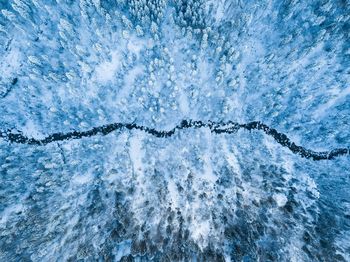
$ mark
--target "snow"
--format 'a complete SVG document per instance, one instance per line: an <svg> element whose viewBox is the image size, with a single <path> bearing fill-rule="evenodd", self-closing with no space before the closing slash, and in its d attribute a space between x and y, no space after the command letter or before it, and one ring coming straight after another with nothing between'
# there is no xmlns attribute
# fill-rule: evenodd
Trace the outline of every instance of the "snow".
<svg viewBox="0 0 350 262"><path fill-rule="evenodd" d="M131 123L159 130L171 130L185 119L221 122L231 121L241 123L260 121L286 135L295 143L311 150L330 150L334 148L348 148L350 139L350 83L346 26L349 8L337 2L316 1L312 6L302 1L238 1L234 0L204 1L79 1L15 0L0 3L0 76L0 132L9 130L37 140L51 134L87 130L116 122ZM326 261L349 259L348 228L349 177L350 163L348 155L334 159L316 162L293 153L259 130L252 131L240 130L231 134L211 133L209 127L178 129L172 137L156 137L144 131L122 128L104 136L100 134L79 139L55 142L45 145L14 144L0 138L0 238L0 261L152 260L193 261L264 261L268 260L305 261L316 258Z"/></svg>
<svg viewBox="0 0 350 262"><path fill-rule="evenodd" d="M350 86L341 91L339 91L334 95L332 97L329 101L324 104L319 106L315 111L314 116L317 119L319 119L325 115L331 108L336 106L339 105L340 102L344 102L350 94Z"/></svg>
<svg viewBox="0 0 350 262"><path fill-rule="evenodd" d="M286 203L288 199L287 198L284 194L280 193L276 194L274 194L273 197L276 202L278 207L283 207Z"/></svg>
<svg viewBox="0 0 350 262"><path fill-rule="evenodd" d="M205 153L204 154L203 159L205 164L204 167L204 172L202 176L202 178L212 183L214 183L215 182L217 178L214 174L213 169L213 165L211 157L213 155L212 152L213 143L212 141L212 137L211 133L209 129L208 129L204 131L205 133L203 137L205 138L205 143L207 147L207 149Z"/></svg>
<svg viewBox="0 0 350 262"><path fill-rule="evenodd" d="M93 175L88 173L87 175L86 173L83 175L79 174L73 177L72 178L72 182L76 184L82 185L83 184L87 184L93 181Z"/></svg>
<svg viewBox="0 0 350 262"><path fill-rule="evenodd" d="M210 226L209 221L204 221L200 223L197 223L194 230L193 232L192 230L193 238L194 240L200 242L201 239L206 238L209 234L210 230ZM204 247L206 246L202 246L202 248Z"/></svg>
<svg viewBox="0 0 350 262"><path fill-rule="evenodd" d="M24 209L24 206L21 204L13 204L13 205L7 208L3 211L1 213L0 227L6 227L6 223L9 219L10 216L14 213L18 213Z"/></svg>
<svg viewBox="0 0 350 262"><path fill-rule="evenodd" d="M35 124L31 119L28 119L23 127L21 128L23 133L25 133L27 136L39 139L44 138L45 136L44 134L40 133Z"/></svg>
<svg viewBox="0 0 350 262"><path fill-rule="evenodd" d="M142 158L143 158L142 147L142 136L141 134L137 134L137 135L131 138L130 143L130 158L133 165L133 169L135 173L142 173L143 169Z"/></svg>
<svg viewBox="0 0 350 262"><path fill-rule="evenodd" d="M116 261L120 261L122 257L130 254L131 244L131 240L126 240L119 243L118 243L115 249L116 250L116 254L115 259Z"/></svg>
<svg viewBox="0 0 350 262"><path fill-rule="evenodd" d="M105 84L110 81L113 81L116 73L117 73L119 68L120 68L122 56L119 49L111 52L111 60L109 61L104 61L96 66L95 71L96 77L98 81L102 84Z"/></svg>
<svg viewBox="0 0 350 262"><path fill-rule="evenodd" d="M0 62L0 66L1 78L7 79L16 75L16 72L20 69L21 61L22 56L20 50L16 48L12 48L1 60Z"/></svg>
<svg viewBox="0 0 350 262"><path fill-rule="evenodd" d="M181 92L180 90L179 101L179 105L180 109L185 116L189 114L190 112L189 104L188 101L187 97L182 90Z"/></svg>

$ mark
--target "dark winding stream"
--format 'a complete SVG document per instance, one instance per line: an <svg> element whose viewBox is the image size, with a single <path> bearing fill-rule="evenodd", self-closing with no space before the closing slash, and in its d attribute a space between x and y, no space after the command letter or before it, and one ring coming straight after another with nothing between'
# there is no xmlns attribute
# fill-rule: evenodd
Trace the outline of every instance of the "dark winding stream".
<svg viewBox="0 0 350 262"><path fill-rule="evenodd" d="M45 145L54 142L93 136L100 135L106 135L114 131L124 129L132 130L135 129L143 131L159 138L171 137L178 130L192 128L209 128L212 133L220 134L224 133L229 134L235 133L240 129L244 129L249 131L254 130L261 130L266 134L274 138L275 141L284 147L286 147L292 152L301 156L302 157L316 161L323 160L330 160L340 156L350 154L350 148L337 148L332 150L320 152L314 151L295 144L295 143L290 140L287 135L283 134L261 122L255 121L243 124L231 121L227 122L214 122L210 121L206 122L200 121L184 120L179 124L169 131L159 130L131 123L116 123L95 127L86 131L74 131L66 133L54 133L42 139L29 138L19 133L15 133L9 130L5 131L0 131L0 137L12 143L16 143L34 145Z"/></svg>

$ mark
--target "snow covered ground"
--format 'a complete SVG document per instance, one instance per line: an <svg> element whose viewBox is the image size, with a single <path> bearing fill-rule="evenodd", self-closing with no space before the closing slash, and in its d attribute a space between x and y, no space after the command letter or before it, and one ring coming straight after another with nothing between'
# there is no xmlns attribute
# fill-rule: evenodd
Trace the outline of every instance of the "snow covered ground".
<svg viewBox="0 0 350 262"><path fill-rule="evenodd" d="M26 136L40 139L53 133L85 130L116 122L134 123L160 130L170 130L184 119L240 122L261 121L287 135L293 142L318 152L350 146L350 4L346 1L317 0L313 1L183 0L27 0L0 0L0 129L19 131ZM192 261L350 261L350 156L315 162L292 153L263 132L240 130L233 134L214 134L206 127L197 129L184 129L167 138L157 138L139 130L118 130L107 135L56 142L42 146L10 143L0 138L0 261Z"/></svg>

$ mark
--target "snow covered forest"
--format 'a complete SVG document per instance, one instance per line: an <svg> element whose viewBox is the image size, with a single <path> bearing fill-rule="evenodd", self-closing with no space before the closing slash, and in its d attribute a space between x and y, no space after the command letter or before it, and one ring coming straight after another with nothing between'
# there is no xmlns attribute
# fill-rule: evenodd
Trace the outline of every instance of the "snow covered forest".
<svg viewBox="0 0 350 262"><path fill-rule="evenodd" d="M346 0L96 0L0 0L0 261L296 261L350 261L350 2Z"/></svg>

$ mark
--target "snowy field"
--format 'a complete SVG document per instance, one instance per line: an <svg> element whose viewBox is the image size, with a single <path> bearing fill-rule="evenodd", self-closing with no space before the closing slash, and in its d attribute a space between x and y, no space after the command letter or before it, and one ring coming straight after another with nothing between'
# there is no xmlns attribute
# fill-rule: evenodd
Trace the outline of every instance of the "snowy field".
<svg viewBox="0 0 350 262"><path fill-rule="evenodd" d="M350 261L350 2L346 0L168 0L0 0L0 261L279 261ZM246 123L258 121L288 137L290 141L307 150L330 153L335 149L344 149L342 155L318 161L295 152L263 130L239 128L233 132L216 132L208 125L180 129L168 136L155 136L150 130L168 131L182 124L184 119L206 123ZM117 128L103 134L95 129L114 123L134 124L141 128ZM55 133L56 139L46 139Z"/></svg>

